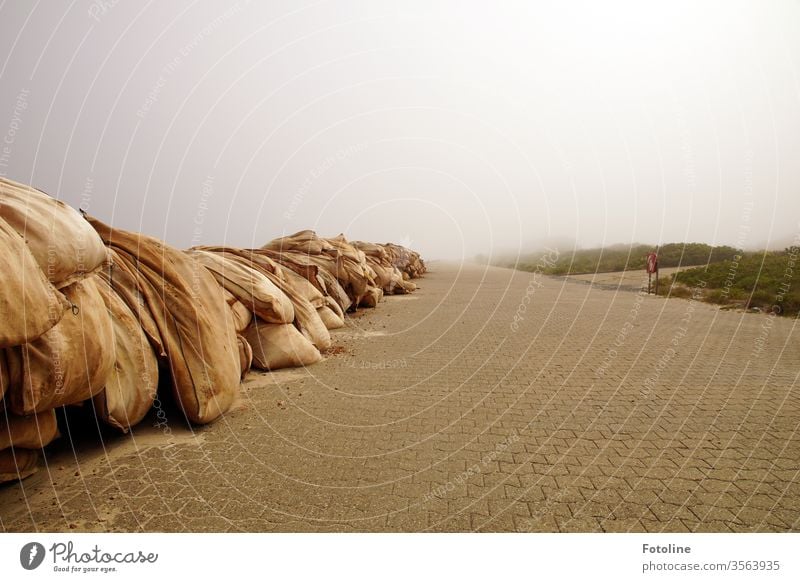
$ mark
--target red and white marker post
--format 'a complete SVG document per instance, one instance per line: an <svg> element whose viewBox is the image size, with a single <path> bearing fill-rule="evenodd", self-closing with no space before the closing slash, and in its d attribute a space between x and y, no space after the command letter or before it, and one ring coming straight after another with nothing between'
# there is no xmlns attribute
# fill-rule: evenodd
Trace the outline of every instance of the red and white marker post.
<svg viewBox="0 0 800 582"><path fill-rule="evenodd" d="M651 292L651 287L652 277L655 273L655 293L657 296L658 290L658 261L657 248L655 252L648 253L646 260L646 270L648 274L648 294L652 293Z"/></svg>

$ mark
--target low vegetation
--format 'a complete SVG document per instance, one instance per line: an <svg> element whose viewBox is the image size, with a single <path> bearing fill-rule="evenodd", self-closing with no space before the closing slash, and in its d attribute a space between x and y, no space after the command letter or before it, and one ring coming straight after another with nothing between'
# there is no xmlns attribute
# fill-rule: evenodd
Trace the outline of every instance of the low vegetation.
<svg viewBox="0 0 800 582"><path fill-rule="evenodd" d="M573 250L568 253L558 253L557 260L548 262L542 268L541 254L536 253L522 257L518 262L506 260L501 262L502 266L510 267L525 271L539 271L545 274L558 275L569 275L645 269L646 255L656 249L651 245L635 244L633 245L618 245L602 248ZM701 243L668 243L658 249L660 268L704 265L732 259L742 252L730 246L713 246ZM554 252L548 252L549 256L555 256Z"/></svg>
<svg viewBox="0 0 800 582"><path fill-rule="evenodd" d="M741 253L730 259L683 271L673 274L660 289L661 294L673 296L689 296L696 291L700 291L702 298L706 301L717 304L771 312L783 315L797 316L800 312L800 247L791 247L781 251L765 251Z"/></svg>
<svg viewBox="0 0 800 582"><path fill-rule="evenodd" d="M686 298L694 296L710 303L792 316L800 315L800 247L790 247L780 251L747 252L728 246L713 246L701 243L669 243L661 246L658 251L660 268L677 267L692 267L662 278L659 295ZM526 271L552 275L570 275L640 270L644 270L647 253L654 251L653 245L616 245L604 248L574 250L568 253L551 250L522 257L517 261L508 260L496 261L498 265Z"/></svg>

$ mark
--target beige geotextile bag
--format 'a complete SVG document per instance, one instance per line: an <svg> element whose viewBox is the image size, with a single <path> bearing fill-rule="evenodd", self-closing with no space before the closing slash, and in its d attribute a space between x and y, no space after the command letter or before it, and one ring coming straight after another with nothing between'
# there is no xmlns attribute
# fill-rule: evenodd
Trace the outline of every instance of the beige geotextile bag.
<svg viewBox="0 0 800 582"><path fill-rule="evenodd" d="M342 328L345 324L343 319L330 307L326 305L317 309L317 312L326 328L330 330Z"/></svg>
<svg viewBox="0 0 800 582"><path fill-rule="evenodd" d="M39 449L50 443L59 435L55 410L53 409L38 414L26 416L18 416L5 411L0 411L0 450L12 447L30 449Z"/></svg>
<svg viewBox="0 0 800 582"><path fill-rule="evenodd" d="M93 398L96 412L104 422L126 433L143 419L151 407L156 396L158 384L158 364L156 356L147 337L133 312L111 287L108 282L101 280L97 285L111 318L114 334L114 367L103 390Z"/></svg>
<svg viewBox="0 0 800 582"><path fill-rule="evenodd" d="M3 408L2 400L8 387L9 381L5 350L0 350L0 412Z"/></svg>
<svg viewBox="0 0 800 582"><path fill-rule="evenodd" d="M295 326L290 324L273 324L261 322L256 319L252 325L245 331L244 337L252 348L253 358L253 366L263 370L275 370L283 368L305 366L313 364L321 360L321 355L311 342L299 332Z"/></svg>
<svg viewBox="0 0 800 582"><path fill-rule="evenodd" d="M336 248L326 240L320 237L313 230L304 230L291 235L273 240L262 246L263 249L282 251L299 251L311 255L326 253L330 253L336 255Z"/></svg>
<svg viewBox="0 0 800 582"><path fill-rule="evenodd" d="M22 344L36 339L54 326L62 317L69 304L47 279L34 258L23 238L0 217L0 272L3 278L0 288L0 348Z"/></svg>
<svg viewBox="0 0 800 582"><path fill-rule="evenodd" d="M320 350L327 350L331 345L331 337L315 308L304 296L307 288L299 286L295 278L300 277L295 273L282 267L270 258L255 251L225 247L206 247L205 249L215 253L220 252L225 252L226 256L247 266L259 272L265 276L280 289L290 300L294 309L294 323L302 333Z"/></svg>
<svg viewBox="0 0 800 582"><path fill-rule="evenodd" d="M192 250L188 253L194 256L209 270L220 285L253 313L264 321L272 323L291 323L294 319L294 310L291 302L281 289L260 272L240 262L229 256L224 252L211 252L200 250Z"/></svg>
<svg viewBox="0 0 800 582"><path fill-rule="evenodd" d="M119 298L123 300L135 317L150 342L157 357L166 359L166 354L158 327L142 292L143 287L149 288L149 285L137 269L135 258L123 253L118 253L113 249L109 249L112 259L112 263L109 269L101 269L98 273L99 277L108 283Z"/></svg>
<svg viewBox="0 0 800 582"><path fill-rule="evenodd" d="M17 415L26 415L90 399L104 387L114 364L113 352L114 337L111 319L96 285L97 277L92 276L61 290L74 308L55 326L33 342L6 349L9 378L9 387L7 396L11 410Z"/></svg>
<svg viewBox="0 0 800 582"><path fill-rule="evenodd" d="M239 334L250 325L254 317L252 312L239 301L229 292L223 289L224 296L233 317L235 332Z"/></svg>
<svg viewBox="0 0 800 582"><path fill-rule="evenodd" d="M240 335L237 335L237 341L238 345L241 371L241 379L243 380L251 368L253 361L253 349L244 337Z"/></svg>
<svg viewBox="0 0 800 582"><path fill-rule="evenodd" d="M0 451L0 483L23 479L31 475L37 471L39 454L38 450L20 449L12 449L11 448Z"/></svg>
<svg viewBox="0 0 800 582"><path fill-rule="evenodd" d="M98 236L77 211L60 201L32 187L0 177L0 216L26 240L31 252L49 281L59 288L70 285L101 267L108 259L107 250Z"/></svg>
<svg viewBox="0 0 800 582"><path fill-rule="evenodd" d="M322 267L307 255L301 252L289 251L276 251L263 249L254 252L268 257L305 278L326 295L332 297L338 304L341 312L346 312L353 303L344 289L334 275L327 269Z"/></svg>
<svg viewBox="0 0 800 582"><path fill-rule="evenodd" d="M377 287L369 287L359 303L359 306L364 307L372 308L376 307L378 303L382 300L383 296L383 290Z"/></svg>
<svg viewBox="0 0 800 582"><path fill-rule="evenodd" d="M201 424L211 422L228 410L238 393L241 374L238 348L232 315L221 288L208 270L195 258L152 237L109 227L96 219L86 217L104 241L124 258L126 264L135 271L138 289L157 327L170 368L175 397L189 421Z"/></svg>

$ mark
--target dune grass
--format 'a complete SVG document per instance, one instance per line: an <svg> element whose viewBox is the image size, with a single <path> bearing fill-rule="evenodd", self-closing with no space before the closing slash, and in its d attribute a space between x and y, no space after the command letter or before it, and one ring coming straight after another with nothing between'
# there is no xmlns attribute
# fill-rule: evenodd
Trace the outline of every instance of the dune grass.
<svg viewBox="0 0 800 582"><path fill-rule="evenodd" d="M730 259L683 271L673 274L660 289L660 294L674 296L691 295L691 290L701 289L703 300L716 304L737 306L791 316L800 315L800 247L790 247L781 251L764 251L740 253Z"/></svg>
<svg viewBox="0 0 800 582"><path fill-rule="evenodd" d="M568 252L560 252L556 261L542 268L540 262L541 253L534 253L521 257L519 261L506 260L501 262L502 266L510 267L525 271L540 271L546 274L557 275L569 275L624 271L631 270L641 270L645 268L646 255L656 249L651 245L635 244L633 245L616 245L603 248L572 250ZM702 243L670 243L661 246L658 251L660 267L696 266L732 259L742 252L730 246L713 246Z"/></svg>
<svg viewBox="0 0 800 582"><path fill-rule="evenodd" d="M675 267L692 267L663 278L658 294L673 297L684 297L696 296L707 302L792 316L800 315L800 247L790 247L780 251L765 251L747 252L727 246L713 246L702 243L669 243L661 246L658 251L660 268ZM532 253L517 260L497 261L498 265L525 271L554 275L571 275L639 270L644 270L647 253L656 249L650 245L614 245L604 248L574 250L567 253L560 253L551 249L544 253Z"/></svg>

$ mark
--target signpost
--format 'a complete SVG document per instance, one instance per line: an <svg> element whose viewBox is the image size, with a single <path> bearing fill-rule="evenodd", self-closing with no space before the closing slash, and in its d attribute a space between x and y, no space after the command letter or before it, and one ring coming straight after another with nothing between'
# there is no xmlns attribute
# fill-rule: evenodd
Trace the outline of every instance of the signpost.
<svg viewBox="0 0 800 582"><path fill-rule="evenodd" d="M655 274L655 294L658 295L658 263L657 248L655 252L648 253L646 260L646 270L648 274L648 294L652 293L651 292L652 275Z"/></svg>

